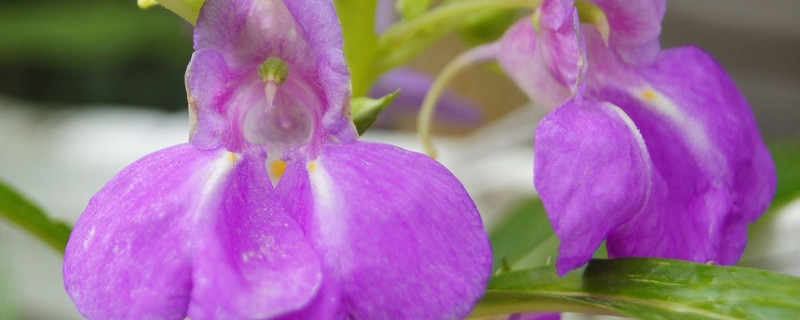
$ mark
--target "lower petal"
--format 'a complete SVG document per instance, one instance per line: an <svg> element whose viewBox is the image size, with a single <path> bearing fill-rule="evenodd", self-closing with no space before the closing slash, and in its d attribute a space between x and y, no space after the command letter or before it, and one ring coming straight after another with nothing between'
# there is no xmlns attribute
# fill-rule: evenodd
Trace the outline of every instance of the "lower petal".
<svg viewBox="0 0 800 320"><path fill-rule="evenodd" d="M595 93L604 99L614 102L626 111L639 127L650 151L654 166L663 178L664 186L662 205L648 210L662 215L638 222L642 227L622 232L609 241L609 254L615 256L655 256L731 265L739 259L747 241L747 225L757 219L767 208L774 194L776 182L775 171L770 155L758 131L755 119L745 99L721 67L707 54L696 48L687 47L663 51L654 65L637 70L638 81L621 86L611 84Z"/></svg>
<svg viewBox="0 0 800 320"><path fill-rule="evenodd" d="M572 100L543 119L536 131L534 182L556 232L561 241L557 266L558 273L562 275L588 262L603 240L620 225L638 215L647 203L652 187L652 173L650 159L641 136L629 118L617 107L607 103L582 100Z"/></svg>
<svg viewBox="0 0 800 320"><path fill-rule="evenodd" d="M320 302L318 306L334 312L340 310L349 317L361 319L393 318L400 319L445 319L465 317L483 293L491 270L491 254L487 235L474 204L462 186L450 172L431 158L389 145L357 142L327 145L318 159L307 163L298 161L291 165L277 188L285 200L299 204L292 211L314 241L318 251L324 256L327 279L339 286L340 295Z"/></svg>
<svg viewBox="0 0 800 320"><path fill-rule="evenodd" d="M221 149L204 150L185 144L154 153L129 166L108 183L90 202L89 206L76 225L65 254L64 275L66 289L83 315L91 319L184 319L187 315L194 319L237 318L277 314L300 308L314 297L321 275L318 259L299 228L281 207L266 175L262 155L237 155Z"/></svg>
<svg viewBox="0 0 800 320"><path fill-rule="evenodd" d="M263 157L245 155L228 175L227 182L218 186L217 193L219 200L214 204L209 204L197 213L197 223L194 231L195 247L193 277L192 301L189 308L189 318L197 319L265 319L300 309L314 297L320 284L322 275L319 259L296 222L287 214L274 191L264 165Z"/></svg>
<svg viewBox="0 0 800 320"><path fill-rule="evenodd" d="M204 180L227 172L225 167L215 168L214 163L225 154L223 150L201 151L189 145L179 145L149 155L123 170L90 200L88 207L76 224L66 249L63 272L66 289L82 314L91 319L184 319L190 298L192 257L189 235L192 231L190 206L202 199Z"/></svg>

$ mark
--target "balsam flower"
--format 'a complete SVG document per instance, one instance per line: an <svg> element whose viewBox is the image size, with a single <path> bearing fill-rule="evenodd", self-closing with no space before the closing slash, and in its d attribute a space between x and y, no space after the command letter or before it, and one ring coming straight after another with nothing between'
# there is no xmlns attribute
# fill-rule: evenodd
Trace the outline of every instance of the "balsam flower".
<svg viewBox="0 0 800 320"><path fill-rule="evenodd" d="M540 123L536 132L534 182L561 242L556 270L562 275L587 263L602 242L606 241L609 257L660 257L732 265L740 258L746 243L747 225L757 219L768 207L776 186L774 166L760 135L753 115L745 99L725 72L709 55L692 46L661 51L659 44L660 25L666 6L665 0L593 0L589 1L545 0L535 14L514 24L498 42L474 49L463 55L465 60L497 59L509 75L536 104L552 112Z"/></svg>
<svg viewBox="0 0 800 320"><path fill-rule="evenodd" d="M491 255L487 236L473 202L452 174L431 158L388 145L360 142L348 115L349 77L343 56L341 32L332 4L326 0L210 0L203 6L195 32L195 50L187 72L187 87L193 124L190 142L153 153L127 167L94 196L74 229L65 256L64 275L66 288L82 314L91 319L241 319L302 318L317 319L432 318L464 318L482 294L491 270Z"/></svg>
<svg viewBox="0 0 800 320"><path fill-rule="evenodd" d="M557 267L560 275L586 263L604 239L611 257L658 257L682 259L704 263L733 264L740 258L746 244L748 224L756 220L768 207L776 186L774 167L747 102L723 69L707 54L692 46L660 51L657 41L666 1L591 1L602 12L605 28L590 24L578 24L571 1L561 1L558 10L542 6L539 35L529 26L528 37L539 37L543 59L551 78L561 83L568 94L560 107L541 122L536 133L535 184L561 242Z"/></svg>

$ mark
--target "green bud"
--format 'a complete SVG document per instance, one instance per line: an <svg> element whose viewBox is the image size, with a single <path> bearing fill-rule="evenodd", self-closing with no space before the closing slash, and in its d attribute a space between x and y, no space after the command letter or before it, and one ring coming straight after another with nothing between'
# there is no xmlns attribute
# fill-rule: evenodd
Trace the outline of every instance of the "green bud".
<svg viewBox="0 0 800 320"><path fill-rule="evenodd" d="M373 125L382 111L391 104L400 92L399 89L378 99L373 99L366 97L361 97L352 99L351 106L351 110L353 117L353 121L360 136L362 134Z"/></svg>

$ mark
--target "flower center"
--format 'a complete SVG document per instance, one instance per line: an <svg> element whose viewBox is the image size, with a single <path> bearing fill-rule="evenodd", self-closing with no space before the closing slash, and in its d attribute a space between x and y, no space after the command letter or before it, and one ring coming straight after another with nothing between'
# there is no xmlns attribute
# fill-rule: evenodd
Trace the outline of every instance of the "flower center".
<svg viewBox="0 0 800 320"><path fill-rule="evenodd" d="M250 107L245 117L244 124L244 136L250 142L256 144L267 145L270 149L283 151L287 148L302 145L309 141L312 133L313 120L312 114L300 102L302 96L307 93L296 83L286 83L290 70L284 61L276 57L271 57L259 66L258 73L264 86L264 96L263 103L258 103Z"/></svg>

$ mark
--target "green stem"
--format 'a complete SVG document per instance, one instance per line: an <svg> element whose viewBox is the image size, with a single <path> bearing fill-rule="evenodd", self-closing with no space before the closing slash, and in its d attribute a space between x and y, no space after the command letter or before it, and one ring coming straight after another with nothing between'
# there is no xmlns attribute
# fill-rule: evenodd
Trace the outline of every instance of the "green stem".
<svg viewBox="0 0 800 320"><path fill-rule="evenodd" d="M461 54L451 61L439 74L426 95L419 112L417 126L419 137L426 153L433 158L436 159L436 152L432 142L431 132L432 122L436 107L439 98L446 88L447 84L459 71L468 66L475 63L493 58L496 50L496 45L488 45L474 48Z"/></svg>
<svg viewBox="0 0 800 320"><path fill-rule="evenodd" d="M474 0L454 2L440 6L408 22L401 22L394 25L381 36L379 42L380 52L389 52L403 42L414 36L416 34L440 23L453 20L462 20L464 16L490 9L523 8L530 8L535 9L541 4L542 0ZM388 70L398 66L406 62L412 58L413 54L402 57L388 60L384 62L383 67Z"/></svg>
<svg viewBox="0 0 800 320"><path fill-rule="evenodd" d="M31 234L35 236L54 249L63 254L72 229L62 222L50 218L38 207L11 188L0 181L0 216L17 225Z"/></svg>

